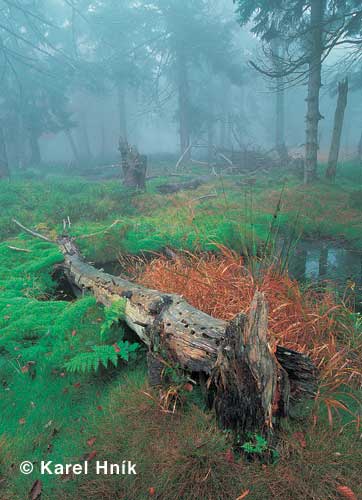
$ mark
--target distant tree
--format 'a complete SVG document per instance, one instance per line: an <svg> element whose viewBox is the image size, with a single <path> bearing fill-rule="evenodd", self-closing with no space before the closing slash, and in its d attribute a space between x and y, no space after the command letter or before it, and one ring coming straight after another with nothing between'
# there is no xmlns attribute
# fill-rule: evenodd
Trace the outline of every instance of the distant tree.
<svg viewBox="0 0 362 500"><path fill-rule="evenodd" d="M128 102L130 89L138 89L146 87L153 78L152 71L154 61L152 52L154 35L152 25L152 13L148 12L147 3L134 3L130 1L108 0L109 1L90 2L92 7L87 15L88 27L86 38L88 42L89 54L88 60L93 61L98 80L103 82L103 89L105 93L110 86L116 92L118 103L119 129L121 137L126 141L128 134Z"/></svg>
<svg viewBox="0 0 362 500"><path fill-rule="evenodd" d="M170 82L175 86L178 104L177 118L179 125L180 148L181 154L189 153L184 156L188 157L190 152L191 136L200 134L200 128L204 125L210 141L213 134L211 122L216 118L215 107L210 101L214 96L215 79L216 75L225 75L233 82L239 84L243 83L243 70L240 59L235 56L232 27L221 15L217 15L213 9L212 3L204 0L186 0L182 2L175 0L158 0L153 2L159 13L159 29L164 32L164 37L160 39L158 46L164 66L164 73ZM202 106L202 99L197 98L198 94L197 82L202 82L201 86L205 91L203 95L209 97L206 107ZM210 89L205 88L205 82L209 82Z"/></svg>
<svg viewBox="0 0 362 500"><path fill-rule="evenodd" d="M286 163L288 154L286 145L285 134L285 97L284 80L283 76L279 75L276 77L275 108L275 148L283 165ZM282 60L284 52L286 48L284 42L277 37L276 37L271 40L271 47L274 58L273 62L275 70L278 74L281 70L280 60Z"/></svg>
<svg viewBox="0 0 362 500"><path fill-rule="evenodd" d="M326 172L326 178L331 181L334 182L336 175L340 146L344 116L347 103L348 89L348 80L346 77L344 80L338 83L338 93L336 110L335 112L333 129L328 162L328 166Z"/></svg>
<svg viewBox="0 0 362 500"><path fill-rule="evenodd" d="M307 100L305 160L304 182L309 183L316 179L317 169L318 135L318 124L322 117L319 107L319 100L321 84L322 64L334 47L343 43L361 46L361 31L362 11L360 1L355 0L295 0L235 0L240 23L244 25L251 22L253 26L252 31L264 41L268 43L277 37L285 40L288 49L285 54L280 60L280 69L254 64L257 69L268 76L275 78L283 76L288 78L289 84L307 80Z"/></svg>
<svg viewBox="0 0 362 500"><path fill-rule="evenodd" d="M66 108L67 101L66 94L69 71L75 69L71 58L64 48L64 37L68 35L66 26L57 23L60 19L64 22L67 18L61 16L62 11L57 2L38 0L23 2L8 0L0 0L0 5L2 16L0 26L0 65L2 77L2 84L0 90L0 127L2 128L5 148L1 148L3 157L12 151L15 163L21 165L28 161L35 164L40 162L39 136L46 132L57 132L63 128L73 126ZM26 149L30 149L30 157L26 158Z"/></svg>
<svg viewBox="0 0 362 500"><path fill-rule="evenodd" d="M242 78L242 68L233 51L232 32L230 25L223 18L216 16L207 0L153 0L136 2L112 0L96 2L89 0L86 17L88 26L83 25L82 34L82 41L86 40L88 61L94 63L94 69L104 83L104 87L114 89L118 99L118 108L120 135L126 140L129 131L128 120L128 112L129 102L136 93L145 102L143 107L159 111L170 101L176 98L177 112L175 116L179 125L180 147L182 153L189 150L192 135L197 135L202 127L211 131L210 120L214 119L215 113L210 113L209 106L202 106L196 82L210 82L218 74L225 74L234 81L240 82Z"/></svg>
<svg viewBox="0 0 362 500"><path fill-rule="evenodd" d="M8 157L6 147L5 138L3 128L1 125L0 130L0 179L5 178L9 176Z"/></svg>

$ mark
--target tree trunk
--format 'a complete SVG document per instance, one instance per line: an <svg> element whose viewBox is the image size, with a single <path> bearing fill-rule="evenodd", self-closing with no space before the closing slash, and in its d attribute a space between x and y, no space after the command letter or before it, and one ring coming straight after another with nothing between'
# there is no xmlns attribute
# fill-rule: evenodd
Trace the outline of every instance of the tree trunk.
<svg viewBox="0 0 362 500"><path fill-rule="evenodd" d="M39 137L37 133L37 132L32 129L29 129L29 133L30 155L30 164L34 166L36 166L40 165L41 161L41 155L39 143Z"/></svg>
<svg viewBox="0 0 362 500"><path fill-rule="evenodd" d="M10 174L8 164L7 150L6 147L4 131L2 126L0 126L0 179L4 178L8 178Z"/></svg>
<svg viewBox="0 0 362 500"><path fill-rule="evenodd" d="M120 82L117 87L118 99L119 121L120 132L120 136L122 140L127 141L128 137L127 124L127 116L126 95L126 91L124 83Z"/></svg>
<svg viewBox="0 0 362 500"><path fill-rule="evenodd" d="M326 178L334 182L335 181L337 165L340 147L341 137L343 125L345 111L347 103L348 87L348 80L346 77L344 80L338 83L338 93L337 104L334 119L334 124L330 149L329 154L328 163L328 167L326 171Z"/></svg>
<svg viewBox="0 0 362 500"><path fill-rule="evenodd" d="M106 146L105 127L104 123L102 120L100 127L100 142L99 159L102 163L105 159L106 155Z"/></svg>
<svg viewBox="0 0 362 500"><path fill-rule="evenodd" d="M85 112L81 112L80 117L80 122L82 141L83 148L82 148L84 152L84 158L87 162L88 161L92 159L92 155L89 138L88 131L86 114Z"/></svg>
<svg viewBox="0 0 362 500"><path fill-rule="evenodd" d="M134 189L145 190L146 188L147 159L146 155L140 155L135 147L129 146L128 142L121 138L119 142L119 150L121 153L121 161L123 176L123 182L124 186Z"/></svg>
<svg viewBox="0 0 362 500"><path fill-rule="evenodd" d="M223 99L221 107L220 117L219 138L219 147L222 149L229 149L232 147L228 142L229 114L230 108L230 98L231 88L230 81L224 76L222 76L220 82L219 87L219 91L222 96L223 94Z"/></svg>
<svg viewBox="0 0 362 500"><path fill-rule="evenodd" d="M237 432L239 436L252 431L267 435L279 422L280 418L288 415L289 396L299 399L303 395L314 396L316 392L317 370L307 356L281 347L272 350L268 344L267 331L267 308L263 293L256 292L249 315L240 315L230 323L213 318L193 307L177 294L166 294L105 273L84 262L71 238L63 236L57 242L64 256L63 268L69 281L79 290L93 293L98 301L107 306L121 298L125 300L124 318L127 324L149 348L149 364L152 369L150 374L154 383L159 383L164 362L176 364L186 371L209 377L207 385L209 395L214 402L215 411L222 426ZM42 239L49 240L45 237L28 229L14 221L24 230Z"/></svg>
<svg viewBox="0 0 362 500"><path fill-rule="evenodd" d="M285 142L285 102L284 79L279 76L276 80L276 93L275 110L276 114L275 131L275 148L279 156L282 165L285 165L287 161L287 150ZM273 40L272 47L274 58L274 65L277 72L281 72L281 41L277 38Z"/></svg>
<svg viewBox="0 0 362 500"><path fill-rule="evenodd" d="M77 164L79 164L80 163L80 159L77 147L73 137L72 133L70 129L65 129L64 132L68 141L69 144L72 151L73 157Z"/></svg>
<svg viewBox="0 0 362 500"><path fill-rule="evenodd" d="M319 122L322 117L319 108L319 99L321 84L321 73L322 65L323 43L322 37L323 31L323 20L325 9L325 0L314 0L311 3L311 16L309 38L310 36L309 47L310 57L309 64L307 105L306 126L305 164L304 181L305 184L311 183L317 178L318 133Z"/></svg>
<svg viewBox="0 0 362 500"><path fill-rule="evenodd" d="M180 152L182 154L189 148L191 137L190 131L189 100L189 87L187 65L185 56L180 50L177 59L178 94L179 120ZM189 160L191 156L190 150L184 157L185 162Z"/></svg>
<svg viewBox="0 0 362 500"><path fill-rule="evenodd" d="M279 156L282 166L286 166L288 155L287 148L285 142L285 98L283 85L283 80L279 78L277 80L276 109L276 150Z"/></svg>
<svg viewBox="0 0 362 500"><path fill-rule="evenodd" d="M7 154L9 163L15 168L23 169L26 165L26 134L22 116L14 109L9 115L6 130L5 140L7 147Z"/></svg>
<svg viewBox="0 0 362 500"><path fill-rule="evenodd" d="M210 166L212 165L214 157L214 125L211 118L209 118L207 126L207 145L208 165Z"/></svg>

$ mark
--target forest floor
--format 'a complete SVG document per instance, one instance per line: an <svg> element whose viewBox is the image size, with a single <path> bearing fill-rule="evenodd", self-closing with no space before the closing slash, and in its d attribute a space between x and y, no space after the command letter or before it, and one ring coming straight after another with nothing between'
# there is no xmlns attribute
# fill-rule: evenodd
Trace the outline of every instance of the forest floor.
<svg viewBox="0 0 362 500"><path fill-rule="evenodd" d="M239 176L216 178L195 190L169 195L158 194L156 186L171 179L152 179L145 194L132 195L122 190L116 180L97 182L57 174L42 178L42 171L0 183L0 390L0 500L21 500L41 492L41 500L76 499L179 499L324 500L362 497L360 429L361 395L362 322L360 316L329 291L314 293L278 270L271 272L270 261L257 275L249 266L246 272L240 254L261 257L271 235L338 240L359 251L362 246L362 190L361 165L344 164L335 186L320 182L306 189L298 179L281 171L251 179ZM251 461L233 451L229 434L218 430L211 412L207 411L197 386L191 391L180 388L181 405L174 413L166 411L147 384L144 347L130 354L128 364L120 355L130 334L118 322L117 311L105 309L88 296L76 299L61 292L52 272L62 258L56 246L18 233L13 218L51 237L62 232L62 220L70 217L70 230L88 260L105 264L125 254L138 255L170 248L182 252L173 264L160 255L128 261L129 272L147 285L181 293L192 303L210 314L228 319L245 306L256 286L263 289L271 306L270 321L271 335L310 354L321 369L321 386L317 401L304 403L282 427L275 463L264 463L262 450L257 448ZM39 460L51 460L55 463L75 463L86 459L119 463L127 459L137 464L138 476L71 475L39 476ZM102 347L104 365L94 372L87 363L94 346ZM18 464L27 459L37 465L31 475L21 475Z"/></svg>

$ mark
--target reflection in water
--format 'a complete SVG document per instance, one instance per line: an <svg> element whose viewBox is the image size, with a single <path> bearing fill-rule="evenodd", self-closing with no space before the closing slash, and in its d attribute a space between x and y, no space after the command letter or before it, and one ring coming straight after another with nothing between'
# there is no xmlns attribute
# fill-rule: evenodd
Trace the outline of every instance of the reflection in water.
<svg viewBox="0 0 362 500"><path fill-rule="evenodd" d="M291 276L301 281L316 283L327 280L329 285L333 287L342 294L347 290L349 295L353 294L356 301L356 305L360 310L362 306L362 251L351 250L332 242L320 241L311 241L303 240L298 243L296 248L289 260L289 272Z"/></svg>

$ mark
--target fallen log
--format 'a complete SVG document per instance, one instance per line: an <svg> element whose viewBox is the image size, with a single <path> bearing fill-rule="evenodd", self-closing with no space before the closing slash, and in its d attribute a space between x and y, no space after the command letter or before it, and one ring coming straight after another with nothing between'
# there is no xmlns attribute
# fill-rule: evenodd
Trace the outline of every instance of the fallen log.
<svg viewBox="0 0 362 500"><path fill-rule="evenodd" d="M303 396L313 397L316 393L317 371L308 356L279 346L273 352L268 344L267 329L267 306L263 293L256 292L249 315L240 314L230 323L212 317L188 304L180 295L163 293L106 273L85 262L73 240L67 236L63 236L56 241L64 256L63 269L70 283L83 292L91 292L99 302L107 306L123 297L126 301L125 310L125 322L149 348L150 376L155 383L161 379L162 360L176 364L188 372L201 374L207 378L208 397L213 401L217 416L222 426L236 431L239 436L251 431L256 431L267 435L280 419L288 415L290 399L299 399ZM36 237L36 233L19 224L21 228Z"/></svg>
<svg viewBox="0 0 362 500"><path fill-rule="evenodd" d="M160 193L165 194L172 194L178 192L182 190L194 190L206 183L208 179L196 178L196 179L184 182L176 183L170 183L158 185L156 188Z"/></svg>

